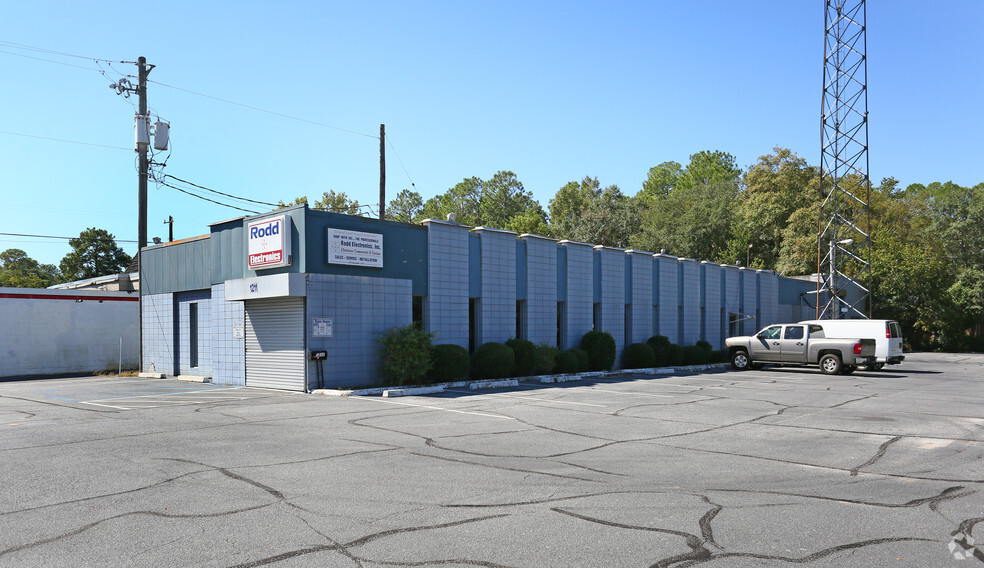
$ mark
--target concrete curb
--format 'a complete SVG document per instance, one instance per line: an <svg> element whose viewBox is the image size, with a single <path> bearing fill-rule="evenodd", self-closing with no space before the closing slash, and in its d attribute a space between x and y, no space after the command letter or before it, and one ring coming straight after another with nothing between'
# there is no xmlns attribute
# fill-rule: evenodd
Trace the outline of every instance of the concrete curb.
<svg viewBox="0 0 984 568"><path fill-rule="evenodd" d="M671 375L681 372L692 372L725 369L729 367L728 363L711 364L609 371L598 371L575 374L542 375L500 380L470 380L428 385L416 385L404 387L379 387L349 390L339 389L319 389L311 391L312 394L343 397L350 396L381 396L386 397L413 396L438 393L446 389L467 388L472 390L515 387L522 383L538 382L544 384L571 382L594 378L615 378L639 375Z"/></svg>
<svg viewBox="0 0 984 568"><path fill-rule="evenodd" d="M174 378L180 381L188 382L205 383L211 383L211 377L207 377L184 375L179 375Z"/></svg>
<svg viewBox="0 0 984 568"><path fill-rule="evenodd" d="M166 378L166 374L161 373L142 372L137 374L138 378L158 379L162 379Z"/></svg>

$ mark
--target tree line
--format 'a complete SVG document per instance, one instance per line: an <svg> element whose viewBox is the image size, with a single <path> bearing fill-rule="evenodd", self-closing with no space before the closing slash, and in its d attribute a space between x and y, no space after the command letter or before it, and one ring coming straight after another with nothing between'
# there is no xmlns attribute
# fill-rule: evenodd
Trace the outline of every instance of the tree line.
<svg viewBox="0 0 984 568"><path fill-rule="evenodd" d="M103 229L87 228L78 237L69 240L70 252L63 257L58 266L51 264L43 264L30 257L24 250L13 248L0 252L0 287L44 288L57 284L121 273L126 270L132 258L117 245L114 236Z"/></svg>
<svg viewBox="0 0 984 568"><path fill-rule="evenodd" d="M454 212L459 223L632 249L770 270L788 276L816 274L819 253L817 235L821 201L820 170L788 149L777 147L743 171L732 155L721 151L702 151L690 156L688 165L666 161L651 168L635 195L627 195L616 185L603 186L596 176L571 181L559 188L544 209L512 171L498 171L488 179L468 177L443 193L426 200L417 192L404 189L387 205L386 219L415 224L427 218L442 219ZM899 320L912 347L917 349L984 350L984 182L968 188L947 181L901 187L892 177L872 186L869 197L871 248L870 283L873 318ZM356 214L360 207L343 193L326 192L315 208Z"/></svg>

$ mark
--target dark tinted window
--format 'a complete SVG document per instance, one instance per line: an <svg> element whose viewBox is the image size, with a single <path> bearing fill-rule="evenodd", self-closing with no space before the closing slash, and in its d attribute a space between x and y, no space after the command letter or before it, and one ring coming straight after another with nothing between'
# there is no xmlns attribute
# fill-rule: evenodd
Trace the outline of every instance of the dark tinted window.
<svg viewBox="0 0 984 568"><path fill-rule="evenodd" d="M824 330L822 326L818 325L809 325L809 333L811 338L824 338L825 336Z"/></svg>
<svg viewBox="0 0 984 568"><path fill-rule="evenodd" d="M891 338L901 338L902 336L900 327L898 323L894 321L889 322L889 329L891 334Z"/></svg>
<svg viewBox="0 0 984 568"><path fill-rule="evenodd" d="M788 326L785 328L784 339L790 339L794 340L799 339L803 339L804 335L804 331L802 326Z"/></svg>

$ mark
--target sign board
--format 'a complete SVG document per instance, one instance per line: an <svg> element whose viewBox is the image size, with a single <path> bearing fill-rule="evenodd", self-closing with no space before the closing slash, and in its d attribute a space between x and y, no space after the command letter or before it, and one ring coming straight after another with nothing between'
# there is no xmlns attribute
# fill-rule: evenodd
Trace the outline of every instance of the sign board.
<svg viewBox="0 0 984 568"><path fill-rule="evenodd" d="M233 334L233 338L240 339L245 338L244 333L243 324L238 322L233 324L233 328L232 332Z"/></svg>
<svg viewBox="0 0 984 568"><path fill-rule="evenodd" d="M330 318L313 318L313 337L333 337L333 320Z"/></svg>
<svg viewBox="0 0 984 568"><path fill-rule="evenodd" d="M383 235L379 234L345 230L333 228L327 228L327 262L331 264L340 264L379 268L383 268Z"/></svg>
<svg viewBox="0 0 984 568"><path fill-rule="evenodd" d="M290 218L287 214L251 221L247 227L247 237L248 269L253 270L290 266L291 262L291 227Z"/></svg>

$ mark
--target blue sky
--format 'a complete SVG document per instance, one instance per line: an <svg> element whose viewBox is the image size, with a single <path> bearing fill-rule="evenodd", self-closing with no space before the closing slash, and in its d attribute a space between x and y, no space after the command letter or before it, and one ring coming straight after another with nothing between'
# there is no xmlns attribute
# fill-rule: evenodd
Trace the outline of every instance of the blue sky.
<svg viewBox="0 0 984 568"><path fill-rule="evenodd" d="M719 0L624 2L251 2L37 2L6 2L0 28L0 215L2 232L75 237L88 226L110 230L131 255L137 238L137 180L133 142L134 98L124 99L107 86L137 68L131 64L94 62L92 58L131 62L144 55L153 66L148 90L151 112L171 123L171 150L163 172L222 192L270 203L334 189L370 205L378 201L378 125L387 124L387 200L404 188L416 189L426 200L470 176L489 178L498 170L512 170L544 207L562 184L591 175L634 196L652 166L669 160L686 164L691 154L705 149L731 152L743 169L777 146L790 148L813 165L818 163L823 41L823 0ZM969 186L984 182L984 33L984 1L867 0L870 178L896 177L904 185L949 180ZM175 217L175 239L208 233L208 224L244 213L150 184L148 236L168 237L164 218ZM0 250L19 247L41 262L57 264L69 249L66 241L0 235Z"/></svg>

